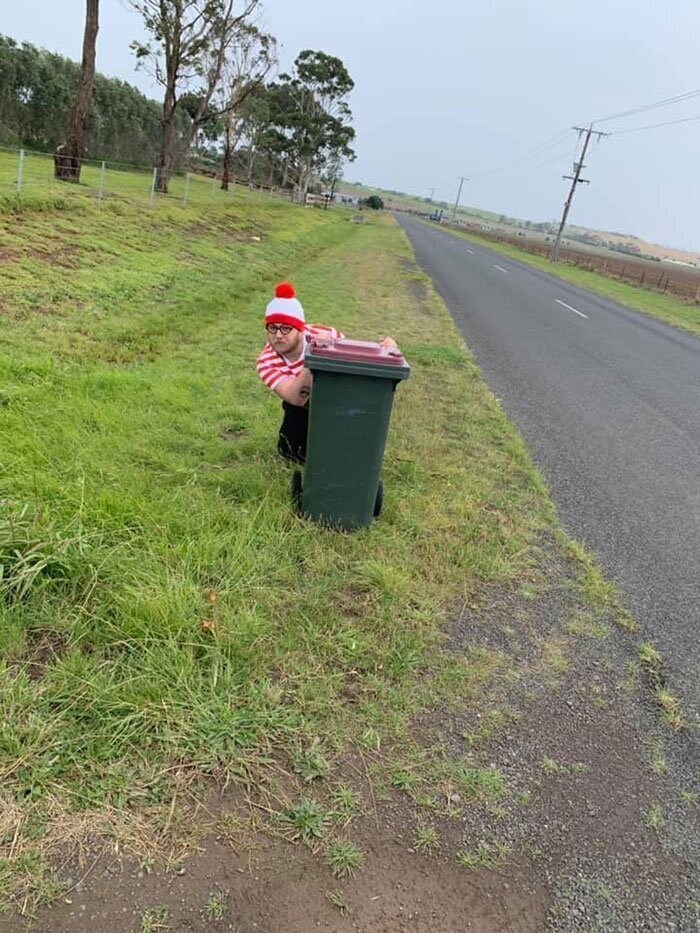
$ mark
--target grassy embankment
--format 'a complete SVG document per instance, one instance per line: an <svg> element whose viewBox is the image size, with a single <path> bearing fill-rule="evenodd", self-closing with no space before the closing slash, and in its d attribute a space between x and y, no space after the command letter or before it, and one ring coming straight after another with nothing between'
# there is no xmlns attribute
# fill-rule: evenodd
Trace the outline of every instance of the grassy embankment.
<svg viewBox="0 0 700 933"><path fill-rule="evenodd" d="M254 198L142 207L114 197L100 206L74 192L60 193L15 204L0 218L0 503L0 702L4 718L0 738L0 893L24 907L56 892L46 866L52 847L89 829L145 845L147 826L165 836L192 830L181 803L198 777L262 781L280 762L303 778L324 775L332 788L352 747L385 757L386 769L410 742L410 718L420 709L475 701L504 665L499 652L442 652L444 615L489 582L536 590L541 581L540 542L558 532L552 507L521 443L490 394L434 292L422 289L406 242L389 220L354 226L346 213L325 213ZM384 472L386 495L382 519L354 536L331 533L296 518L289 504L289 473L273 454L280 406L257 384L252 364L262 339L261 314L276 279L292 279L312 320L335 324L354 336L393 333L412 365L411 379L398 390ZM574 547L586 594L599 606L610 602L611 591ZM455 764L437 757L430 762L433 781Z"/></svg>
<svg viewBox="0 0 700 933"><path fill-rule="evenodd" d="M495 243L491 239L462 231L446 228L454 235L502 254L576 286L590 291L627 307L663 321L700 337L700 305L684 302L676 298L644 289L634 285L618 281L594 271L585 270L561 263L553 264L544 258L533 255L510 245Z"/></svg>

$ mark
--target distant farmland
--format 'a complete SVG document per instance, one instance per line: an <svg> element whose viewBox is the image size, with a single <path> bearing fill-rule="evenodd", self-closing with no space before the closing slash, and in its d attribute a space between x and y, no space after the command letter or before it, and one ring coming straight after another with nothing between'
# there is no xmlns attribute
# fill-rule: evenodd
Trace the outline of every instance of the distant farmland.
<svg viewBox="0 0 700 933"><path fill-rule="evenodd" d="M657 292L674 296L686 301L700 303L700 268L662 260L657 261L607 249L579 244L573 245L565 239L560 254L561 262L605 275L611 278ZM467 221L459 221L453 225L449 220L443 219L442 224L464 229L488 242L508 244L528 253L545 257L549 254L553 244L553 238L531 233L516 234L504 231L502 226L484 230L485 225ZM427 218L429 213L421 211L410 211Z"/></svg>

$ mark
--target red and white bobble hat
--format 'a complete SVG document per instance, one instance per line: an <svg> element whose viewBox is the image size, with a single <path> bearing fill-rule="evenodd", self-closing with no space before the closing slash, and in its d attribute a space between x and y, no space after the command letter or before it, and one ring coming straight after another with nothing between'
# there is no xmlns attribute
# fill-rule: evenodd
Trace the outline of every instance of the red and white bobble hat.
<svg viewBox="0 0 700 933"><path fill-rule="evenodd" d="M288 283L280 283L275 288L275 297L267 306L265 316L265 325L276 323L289 325L299 331L303 331L305 326L305 317L303 307L296 297L292 285Z"/></svg>

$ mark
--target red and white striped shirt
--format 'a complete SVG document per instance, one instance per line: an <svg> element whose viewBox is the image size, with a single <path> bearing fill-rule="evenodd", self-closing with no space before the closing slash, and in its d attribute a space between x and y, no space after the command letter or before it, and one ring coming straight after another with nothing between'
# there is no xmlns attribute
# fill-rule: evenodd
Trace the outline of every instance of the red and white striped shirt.
<svg viewBox="0 0 700 933"><path fill-rule="evenodd" d="M342 338L342 334L334 328L311 324L305 326L303 333L302 352L299 358L293 362L289 361L271 347L268 342L257 359L257 372L260 379L269 389L274 390L283 379L294 378L300 374L303 368L307 345L314 336L327 336L335 338Z"/></svg>

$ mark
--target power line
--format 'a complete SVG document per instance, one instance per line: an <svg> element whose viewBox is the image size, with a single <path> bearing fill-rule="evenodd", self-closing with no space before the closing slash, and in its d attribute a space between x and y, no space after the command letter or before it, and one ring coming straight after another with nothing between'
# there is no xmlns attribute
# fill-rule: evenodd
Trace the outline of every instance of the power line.
<svg viewBox="0 0 700 933"><path fill-rule="evenodd" d="M691 91L652 103L594 120L591 125L609 121L638 113L650 111L662 107L685 101L700 96L700 89L696 89Z"/></svg>
<svg viewBox="0 0 700 933"><path fill-rule="evenodd" d="M663 127L687 123L700 120L700 115L697 116L671 121L641 126L623 130L616 131L612 131L608 134L616 136L636 132L643 130Z"/></svg>
<svg viewBox="0 0 700 933"><path fill-rule="evenodd" d="M481 173L473 174L470 179L482 178L499 173L512 165L528 160L533 157L556 147L569 132L567 129L541 144L514 157L494 168Z"/></svg>

